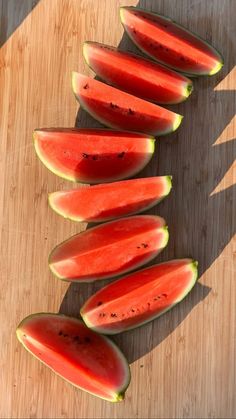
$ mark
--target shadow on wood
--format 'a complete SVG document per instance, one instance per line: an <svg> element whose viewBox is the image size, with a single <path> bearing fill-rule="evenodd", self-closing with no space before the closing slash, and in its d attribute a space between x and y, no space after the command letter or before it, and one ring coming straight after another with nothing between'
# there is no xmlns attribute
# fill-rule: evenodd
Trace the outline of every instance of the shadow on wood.
<svg viewBox="0 0 236 419"><path fill-rule="evenodd" d="M194 80L195 91L185 103L170 108L185 116L182 125L175 133L159 139L155 155L150 163L138 176L173 175L173 189L170 195L156 207L147 213L157 214L164 217L169 225L170 237L169 245L153 263L157 263L165 260L190 256L199 261L200 276L209 268L235 234L235 221L232 203L235 196L235 185L231 185L226 188L214 193L215 189L219 184L235 160L235 139L229 138L224 142L214 145L234 116L236 99L235 91L219 90L213 90L227 75L235 66L236 44L234 39L229 38L229 32L225 31L224 44L217 47L224 52L225 64L222 71L214 77L207 77ZM186 317L195 305L204 299L211 289L198 283L188 297L170 312L153 322L145 326L115 337L116 341L123 350L131 363L162 342ZM81 305L88 297L103 286L104 281L92 284L71 284L68 289L60 308L60 312L70 315L78 316ZM165 14L178 21L178 10L173 7L173 1L146 1L140 0L138 6ZM212 20L207 16L201 17L200 12L191 12L186 22L181 22L190 28L198 26L198 19L205 22L201 27L201 35L214 43L211 37ZM80 108L76 120L76 127L101 127L101 125ZM118 46L122 49L139 53L125 34ZM221 21L214 19L214 24L227 25L227 19L222 12ZM194 8L200 7L200 3L189 2ZM196 112L199 116L193 121L192 117ZM209 2L209 15L213 3ZM224 46L228 44L228 48L224 51Z"/></svg>
<svg viewBox="0 0 236 419"><path fill-rule="evenodd" d="M20 25L27 16L34 8L38 4L40 0L26 0L22 1L10 0L2 0L2 9L0 12L1 17L0 38L0 49L2 46L12 34Z"/></svg>

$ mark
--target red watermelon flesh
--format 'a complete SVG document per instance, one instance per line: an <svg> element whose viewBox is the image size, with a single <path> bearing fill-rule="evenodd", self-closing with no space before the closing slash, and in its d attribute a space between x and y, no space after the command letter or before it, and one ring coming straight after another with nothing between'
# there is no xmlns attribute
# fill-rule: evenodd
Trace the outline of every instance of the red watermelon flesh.
<svg viewBox="0 0 236 419"><path fill-rule="evenodd" d="M189 96L193 89L192 81L184 76L168 68L133 54L117 50L116 48L94 42L85 42L83 48L83 54L87 63L99 77L108 83L117 87L127 92L150 101L163 104L175 104L186 100Z"/></svg>
<svg viewBox="0 0 236 419"><path fill-rule="evenodd" d="M176 23L169 18L153 13L142 10L131 6L132 7L121 7L120 11L121 21L127 33L134 43L144 52L154 59L174 69L182 72L186 74L195 76L216 74L223 67L223 58L217 50L196 35Z"/></svg>
<svg viewBox="0 0 236 419"><path fill-rule="evenodd" d="M74 93L80 104L84 109L96 119L102 123L112 128L131 131L141 132L155 136L167 134L176 130L179 126L182 120L182 116L164 108L134 96L101 82L78 73L74 72L72 78L72 85Z"/></svg>
<svg viewBox="0 0 236 419"><path fill-rule="evenodd" d="M170 261L133 273L114 282L106 286L90 297L81 309L81 314L87 326L95 330L100 333L109 334L116 334L137 327L154 319L170 309L179 302L187 295L194 285L197 279L197 263L191 259L180 259Z"/></svg>
<svg viewBox="0 0 236 419"><path fill-rule="evenodd" d="M143 168L150 160L154 152L155 142L154 138L143 134L97 129L80 129L53 128L49 129L39 129L34 131L34 142L37 155L47 168L59 176L69 180L87 183L92 183L109 182L133 176Z"/></svg>
<svg viewBox="0 0 236 419"><path fill-rule="evenodd" d="M17 329L17 336L19 340L26 349L38 359L60 376L75 386L94 395L110 401L115 402L123 399L125 391L129 384L130 380L130 373L128 364L125 358L119 349L111 340L92 331L87 328L82 321L62 315L47 313L39 313L28 316L20 323Z"/></svg>
<svg viewBox="0 0 236 419"><path fill-rule="evenodd" d="M153 259L167 244L169 235L164 219L158 216L144 215L140 215L121 219L100 225L78 234L70 238L56 247L51 253L49 257L49 264L50 268L55 275L61 279L72 281L85 282L114 277L135 269Z"/></svg>
<svg viewBox="0 0 236 419"><path fill-rule="evenodd" d="M69 219L77 221L98 222L102 222L134 214L145 210L155 205L161 200L168 195L172 187L171 176L156 177L133 179L124 181L79 188L71 190L54 192L49 195L49 202L51 207L59 214Z"/></svg>

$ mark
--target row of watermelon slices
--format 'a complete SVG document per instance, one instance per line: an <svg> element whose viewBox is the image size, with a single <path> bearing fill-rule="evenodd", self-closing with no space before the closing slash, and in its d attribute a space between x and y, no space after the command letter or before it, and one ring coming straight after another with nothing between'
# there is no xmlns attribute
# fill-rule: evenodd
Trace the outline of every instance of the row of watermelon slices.
<svg viewBox="0 0 236 419"><path fill-rule="evenodd" d="M149 161L154 151L155 141L153 136L166 134L177 129L183 117L148 101L164 104L180 103L189 96L193 88L192 81L185 76L211 75L219 71L223 64L222 57L214 48L168 18L131 7L121 7L121 20L127 33L138 47L152 58L163 64L158 64L135 55L93 42L85 42L83 50L86 62L104 81L114 87L76 73L73 74L73 90L80 103L90 114L113 130L40 129L35 131L34 135L36 152L44 164L56 174L69 180L101 184L75 190L54 192L49 197L50 206L62 216L77 221L107 222L72 237L56 247L50 254L49 265L52 272L62 280L85 282L110 278L126 274L142 266L151 260L167 245L169 236L165 220L161 217L150 215L132 215L152 207L169 194L172 186L171 175L141 179L122 180L139 172ZM109 401L118 401L123 399L130 380L130 373L128 363L116 345L102 334L116 334L141 325L161 315L183 299L193 287L197 279L197 262L191 259L178 259L133 272L118 279L91 296L81 309L81 316L84 321L55 314L43 313L32 315L23 320L17 330L17 336L26 349L64 378L76 386ZM181 75L174 70L180 71L186 75Z"/></svg>

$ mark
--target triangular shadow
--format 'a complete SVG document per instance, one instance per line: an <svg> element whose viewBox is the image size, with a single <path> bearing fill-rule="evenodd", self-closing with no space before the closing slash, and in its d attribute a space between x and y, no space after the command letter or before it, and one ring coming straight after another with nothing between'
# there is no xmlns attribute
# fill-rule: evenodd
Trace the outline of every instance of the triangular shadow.
<svg viewBox="0 0 236 419"><path fill-rule="evenodd" d="M0 39L0 49L3 45L17 28L20 26L23 21L27 16L33 10L40 0L28 1L16 1L2 0L1 4L2 4L1 16Z"/></svg>

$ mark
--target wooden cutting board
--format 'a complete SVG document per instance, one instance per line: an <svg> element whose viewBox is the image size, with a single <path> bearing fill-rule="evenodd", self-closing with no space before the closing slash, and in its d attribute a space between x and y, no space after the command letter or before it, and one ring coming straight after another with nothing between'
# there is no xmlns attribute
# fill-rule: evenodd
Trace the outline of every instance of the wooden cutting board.
<svg viewBox="0 0 236 419"><path fill-rule="evenodd" d="M160 139L155 157L141 175L172 174L174 185L172 194L152 212L166 217L170 233L169 247L158 257L159 261L190 255L199 260L200 272L199 282L189 296L177 307L161 318L141 328L119 336L115 339L131 362L132 381L123 404L111 404L75 389L29 355L16 340L15 331L18 322L30 313L46 311L78 315L82 302L102 284L70 286L55 279L48 270L47 259L50 250L59 242L87 227L62 219L49 208L47 202L47 192L76 187L52 174L37 160L32 143L32 132L35 127L70 126L96 126L93 120L80 110L71 90L71 71L76 70L92 76L82 57L82 41L94 40L135 50L124 34L119 19L119 5L136 5L134 0L22 0L0 0L1 45L0 58L0 148L1 285L0 296L1 333L0 348L0 418L147 418L232 418L236 417L235 372L235 305L235 243L233 239L235 231L235 135L236 35L235 31L236 9L234 0L139 0L139 6L168 15L210 41L225 55L225 65L222 71L214 77L196 80L194 92L189 101L173 108L185 116L182 126L175 134Z"/></svg>

